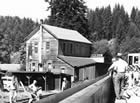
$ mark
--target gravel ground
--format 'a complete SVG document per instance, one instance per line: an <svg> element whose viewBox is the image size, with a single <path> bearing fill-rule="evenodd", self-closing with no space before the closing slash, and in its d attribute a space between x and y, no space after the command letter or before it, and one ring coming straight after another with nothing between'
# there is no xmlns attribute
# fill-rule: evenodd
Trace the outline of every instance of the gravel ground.
<svg viewBox="0 0 140 103"><path fill-rule="evenodd" d="M24 103L22 102L26 100L27 101L30 97L31 96L29 92L18 92L17 95L17 103ZM9 92L6 92L0 91L0 103L8 103L9 101ZM60 92L62 91L53 90L51 91L45 92L44 90L42 93L43 98L44 97L55 94Z"/></svg>
<svg viewBox="0 0 140 103"><path fill-rule="evenodd" d="M0 91L0 103L5 103L9 102L9 92L6 92ZM30 94L25 92L18 92L17 95L17 100L19 101L23 99L28 99L30 96Z"/></svg>

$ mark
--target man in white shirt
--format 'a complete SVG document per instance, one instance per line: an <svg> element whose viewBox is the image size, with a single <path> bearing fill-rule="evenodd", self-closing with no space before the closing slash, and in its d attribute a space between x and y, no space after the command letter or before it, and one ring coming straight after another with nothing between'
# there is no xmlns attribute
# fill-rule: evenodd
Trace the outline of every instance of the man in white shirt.
<svg viewBox="0 0 140 103"><path fill-rule="evenodd" d="M124 88L125 74L126 70L128 66L128 63L121 58L122 54L118 53L116 57L116 59L113 63L109 68L109 71L113 69L113 71L116 73L113 73L113 80L114 86L116 97L117 99L121 99L121 90L123 86Z"/></svg>

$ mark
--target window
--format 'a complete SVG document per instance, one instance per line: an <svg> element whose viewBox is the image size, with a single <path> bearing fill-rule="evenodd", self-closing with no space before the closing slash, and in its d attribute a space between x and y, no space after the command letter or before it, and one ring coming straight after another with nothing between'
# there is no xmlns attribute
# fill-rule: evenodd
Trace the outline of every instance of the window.
<svg viewBox="0 0 140 103"><path fill-rule="evenodd" d="M49 50L50 48L50 42L48 40L46 43L46 50Z"/></svg>
<svg viewBox="0 0 140 103"><path fill-rule="evenodd" d="M37 53L38 53L38 42L35 42L34 45L34 52Z"/></svg>
<svg viewBox="0 0 140 103"><path fill-rule="evenodd" d="M129 59L129 65L132 65L133 57L131 56L130 55L128 61Z"/></svg>
<svg viewBox="0 0 140 103"><path fill-rule="evenodd" d="M66 50L66 45L67 44L63 43L63 52L67 51Z"/></svg>
<svg viewBox="0 0 140 103"><path fill-rule="evenodd" d="M134 64L138 64L138 56L134 56Z"/></svg>
<svg viewBox="0 0 140 103"><path fill-rule="evenodd" d="M38 47L34 47L35 51L35 53L38 53Z"/></svg>
<svg viewBox="0 0 140 103"><path fill-rule="evenodd" d="M32 63L32 66L35 66L35 63Z"/></svg>
<svg viewBox="0 0 140 103"><path fill-rule="evenodd" d="M34 45L37 46L38 44L38 42L35 42Z"/></svg>
<svg viewBox="0 0 140 103"><path fill-rule="evenodd" d="M72 55L73 51L73 46L74 45L70 44L70 52Z"/></svg>

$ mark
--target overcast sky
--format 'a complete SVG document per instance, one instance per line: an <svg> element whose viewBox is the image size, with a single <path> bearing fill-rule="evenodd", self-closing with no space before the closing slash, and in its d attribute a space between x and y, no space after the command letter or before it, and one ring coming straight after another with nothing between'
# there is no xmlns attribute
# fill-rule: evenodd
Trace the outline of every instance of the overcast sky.
<svg viewBox="0 0 140 103"><path fill-rule="evenodd" d="M32 20L42 19L46 18L48 16L49 12L50 11L46 11L46 10L48 6L48 4L42 0L0 0L0 15L3 16L18 16L22 18L24 17L28 17L34 19ZM140 0L85 0L87 7L90 8L95 9L97 7L108 6L110 3L111 7L114 7L115 4L118 3L123 5L126 11L130 14L131 10L133 6L138 7L140 11Z"/></svg>

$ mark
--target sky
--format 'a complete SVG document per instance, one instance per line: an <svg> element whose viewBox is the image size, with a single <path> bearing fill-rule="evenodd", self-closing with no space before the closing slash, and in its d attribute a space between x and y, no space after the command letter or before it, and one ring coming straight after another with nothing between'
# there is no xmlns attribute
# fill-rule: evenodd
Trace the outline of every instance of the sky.
<svg viewBox="0 0 140 103"><path fill-rule="evenodd" d="M47 11L48 3L45 2L45 0L0 0L0 16L20 16L18 17L22 18L24 17L33 19L35 21L39 21L41 19L47 18L47 17L50 13L50 11ZM129 15L131 12L131 10L133 6L138 8L140 11L140 0L83 0L86 2L86 6L89 8L93 9L93 11L96 7L100 7L99 8L104 6L105 7L109 5L111 5L111 6L113 9L114 5L119 3L119 4L123 5L125 9L128 13Z"/></svg>

